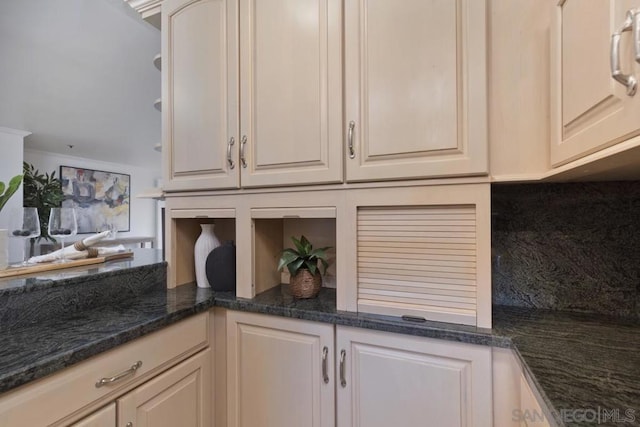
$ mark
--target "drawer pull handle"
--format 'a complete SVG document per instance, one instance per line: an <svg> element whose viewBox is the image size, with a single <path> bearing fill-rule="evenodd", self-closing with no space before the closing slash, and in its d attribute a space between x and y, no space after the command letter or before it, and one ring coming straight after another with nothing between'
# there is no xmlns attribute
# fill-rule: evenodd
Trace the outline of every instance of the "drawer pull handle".
<svg viewBox="0 0 640 427"><path fill-rule="evenodd" d="M100 379L95 385L97 389L105 385L111 384L117 382L130 375L133 375L142 365L142 361L138 361L128 369L112 377Z"/></svg>
<svg viewBox="0 0 640 427"><path fill-rule="evenodd" d="M132 422L128 422L125 427L133 427L133 423Z"/></svg>
<svg viewBox="0 0 640 427"><path fill-rule="evenodd" d="M345 367L346 351L343 349L340 354L340 377L341 385L344 389L345 388L347 384L346 379Z"/></svg>
<svg viewBox="0 0 640 427"><path fill-rule="evenodd" d="M328 347L325 346L323 349L322 356L322 368L323 380L325 384L328 384L330 379L329 380L328 369Z"/></svg>

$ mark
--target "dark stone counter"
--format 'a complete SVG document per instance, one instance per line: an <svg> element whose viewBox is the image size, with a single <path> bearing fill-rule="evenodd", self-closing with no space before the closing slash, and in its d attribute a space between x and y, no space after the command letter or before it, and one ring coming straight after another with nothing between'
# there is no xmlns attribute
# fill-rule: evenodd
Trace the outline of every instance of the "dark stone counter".
<svg viewBox="0 0 640 427"><path fill-rule="evenodd" d="M64 368L214 306L235 310L246 311L355 327L513 349L559 425L573 426L593 424L570 420L574 410L617 411L623 417L626 410L633 410L636 419L624 425L640 426L640 323L596 315L498 306L494 308L492 329L428 321L419 323L395 317L337 311L335 290L324 288L317 299L295 301L284 287L276 287L250 300L235 297L232 293L215 293L188 285L172 290L165 289L166 280L152 283L141 281L146 292L134 292L117 301L78 310L71 304L71 309L36 323L14 323L7 330L1 322L3 333L0 337L0 393ZM163 262L154 268L166 273L166 267ZM122 280L125 289L134 283ZM621 425L602 421L599 425Z"/></svg>
<svg viewBox="0 0 640 427"><path fill-rule="evenodd" d="M170 290L160 288L115 304L108 304L88 310L78 311L52 318L45 322L13 329L0 335L0 393L55 372L125 343L174 323L189 316L208 310L213 304L212 291L191 286L183 286ZM161 284L166 287L166 281Z"/></svg>

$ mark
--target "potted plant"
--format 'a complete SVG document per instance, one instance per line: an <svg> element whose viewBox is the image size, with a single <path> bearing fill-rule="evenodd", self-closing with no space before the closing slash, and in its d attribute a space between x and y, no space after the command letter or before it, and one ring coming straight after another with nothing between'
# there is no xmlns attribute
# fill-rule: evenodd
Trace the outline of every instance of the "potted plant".
<svg viewBox="0 0 640 427"><path fill-rule="evenodd" d="M56 172L48 173L43 174L32 165L23 161L24 183L24 188L23 203L24 207L34 207L38 209L41 230L39 238L31 238L30 252L30 256L34 256L35 243L42 238L55 244L56 240L49 235L48 228L49 217L51 208L56 207L60 207L64 197L60 180L56 176Z"/></svg>
<svg viewBox="0 0 640 427"><path fill-rule="evenodd" d="M0 212L9 200L18 189L22 181L22 175L18 175L10 179L8 186L0 180ZM0 270L5 270L8 266L8 230L4 229L0 229Z"/></svg>
<svg viewBox="0 0 640 427"><path fill-rule="evenodd" d="M303 234L299 239L291 237L296 249L288 248L282 252L278 266L278 270L282 269L286 266L290 274L290 290L292 295L296 298L313 298L317 296L322 285L322 274L326 273L328 266L326 251L331 247L313 249L312 245ZM321 273L318 261L325 270Z"/></svg>

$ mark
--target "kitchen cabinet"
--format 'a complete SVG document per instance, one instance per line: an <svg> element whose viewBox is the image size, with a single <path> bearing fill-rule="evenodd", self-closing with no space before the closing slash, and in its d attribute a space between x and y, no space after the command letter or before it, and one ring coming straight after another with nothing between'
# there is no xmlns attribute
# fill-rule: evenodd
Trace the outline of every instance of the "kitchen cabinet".
<svg viewBox="0 0 640 427"><path fill-rule="evenodd" d="M238 93L237 0L164 0L162 4L162 82L163 100L162 119L163 133L164 191L192 190L215 188L234 188L239 186L239 175L236 156L231 152L238 149Z"/></svg>
<svg viewBox="0 0 640 427"><path fill-rule="evenodd" d="M69 427L116 427L116 403L112 403L84 418L80 421Z"/></svg>
<svg viewBox="0 0 640 427"><path fill-rule="evenodd" d="M492 348L493 366L493 385L494 427L549 427L551 423L551 412L540 398L534 392L535 387L531 386L524 369L514 351L508 348Z"/></svg>
<svg viewBox="0 0 640 427"><path fill-rule="evenodd" d="M486 2L482 0L403 0L401 4L377 0L365 2L347 0L344 9L341 0L279 0L265 3L248 0L168 0L163 5L163 118L166 191L330 183L342 182L344 160L349 181L369 181L487 174L487 93ZM343 118L343 104L346 108L346 124Z"/></svg>
<svg viewBox="0 0 640 427"><path fill-rule="evenodd" d="M352 328L243 312L227 311L227 388L229 426L240 427L323 426L384 427L395 425L423 427L425 420L438 419L438 426L492 426L492 410L491 348L487 347Z"/></svg>
<svg viewBox="0 0 640 427"><path fill-rule="evenodd" d="M400 425L404 427L423 427L426 420L436 420L439 427L458 426L492 426L492 404L491 349L483 346L452 342L337 326L336 345L336 359L340 379L337 385L337 424L341 426L364 427L386 427L390 425Z"/></svg>
<svg viewBox="0 0 640 427"><path fill-rule="evenodd" d="M345 89L347 156L347 181L355 181L473 175L486 174L488 170L487 123L487 92L486 2L482 0L404 0L400 2L345 0Z"/></svg>
<svg viewBox="0 0 640 427"><path fill-rule="evenodd" d="M522 423L522 427L551 427L547 413L543 411L542 406L536 397L523 374L520 377L520 404Z"/></svg>
<svg viewBox="0 0 640 427"><path fill-rule="evenodd" d="M240 76L241 98L240 108L241 128L240 151L242 187L341 182L342 176L342 0L280 0L265 2L249 0L240 0Z"/></svg>
<svg viewBox="0 0 640 427"><path fill-rule="evenodd" d="M640 14L629 15L629 11L640 6L640 0L612 0L592 2L584 2L576 0L553 2L552 16L551 97L551 166L558 166L616 144L640 134L640 97L634 83L640 77L639 50L633 43L633 26L638 29ZM619 82L613 78L613 74L618 75Z"/></svg>
<svg viewBox="0 0 640 427"><path fill-rule="evenodd" d="M278 0L267 3L244 0L168 0L163 3L163 120L165 175L164 189L170 191L337 182L342 180L342 59L341 37L342 9L340 0Z"/></svg>
<svg viewBox="0 0 640 427"><path fill-rule="evenodd" d="M338 217L338 222L343 221L341 237L344 241L341 262L353 267L346 270L340 283L347 283L345 287L338 290L338 303L342 302L346 305L337 307L344 310L395 316L411 315L429 320L491 327L491 251L490 184L485 184L446 186L415 186L403 188L384 188L351 190L346 202L346 211L350 214L345 218Z"/></svg>
<svg viewBox="0 0 640 427"><path fill-rule="evenodd" d="M334 387L332 363L333 347L333 329L332 325L233 311L228 311L227 316L227 388L228 407L227 418L229 427L334 427Z"/></svg>
<svg viewBox="0 0 640 427"><path fill-rule="evenodd" d="M209 404L211 404L211 384L209 379L212 366L211 351L207 349L165 372L159 375L117 400L118 412L118 426L132 425L139 427L173 427L177 426L192 427L211 427Z"/></svg>
<svg viewBox="0 0 640 427"><path fill-rule="evenodd" d="M209 339L209 313L202 313L94 357L0 396L0 426L17 426L72 425L87 427L126 426L129 421L136 427L153 421L153 426L171 425L192 426L208 426L210 418L210 389L211 385ZM175 420L175 415L180 417L180 422L165 424L154 421L159 416L167 420ZM115 406L118 419L112 411Z"/></svg>

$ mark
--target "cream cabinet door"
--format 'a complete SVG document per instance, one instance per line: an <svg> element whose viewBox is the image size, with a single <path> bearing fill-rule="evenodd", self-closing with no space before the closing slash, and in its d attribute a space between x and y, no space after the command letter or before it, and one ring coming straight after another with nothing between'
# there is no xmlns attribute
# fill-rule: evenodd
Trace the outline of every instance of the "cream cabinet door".
<svg viewBox="0 0 640 427"><path fill-rule="evenodd" d="M542 409L542 407L529 386L523 374L520 378L521 387L520 392L521 397L520 404L520 410L521 427L550 427L550 422L546 414Z"/></svg>
<svg viewBox="0 0 640 427"><path fill-rule="evenodd" d="M491 348L488 347L337 326L336 348L339 377L337 388L337 427L386 427L390 426L417 427L433 426L442 427L492 427L492 389Z"/></svg>
<svg viewBox="0 0 640 427"><path fill-rule="evenodd" d="M567 0L553 2L552 45L552 94L551 117L552 121L551 162L554 167L615 144L640 133L640 93L629 97L626 86L612 79L610 59L612 44L612 34L622 29L628 10L640 7L640 0L604 0L596 1ZM631 27L620 36L620 68L622 72L640 78L640 64L634 61Z"/></svg>
<svg viewBox="0 0 640 427"><path fill-rule="evenodd" d="M124 427L129 423L136 427L210 427L210 407L213 403L211 399L211 351L206 349L135 389L118 400L118 426Z"/></svg>
<svg viewBox="0 0 640 427"><path fill-rule="evenodd" d="M116 427L116 403L112 403L84 418L80 421L73 424L69 427Z"/></svg>
<svg viewBox="0 0 640 427"><path fill-rule="evenodd" d="M237 0L163 0L162 5L162 90L164 185L165 191L172 191L237 187L239 183L238 160L238 71Z"/></svg>
<svg viewBox="0 0 640 427"><path fill-rule="evenodd" d="M333 325L234 311L229 311L227 318L227 367L228 409L227 414L229 427L330 427L335 425L335 418L333 354Z"/></svg>
<svg viewBox="0 0 640 427"><path fill-rule="evenodd" d="M487 157L486 2L482 0L345 0L345 88L346 122L344 131L347 147L347 180L356 181L484 174L488 172Z"/></svg>
<svg viewBox="0 0 640 427"><path fill-rule="evenodd" d="M240 0L241 131L242 187L339 182L342 178L342 0Z"/></svg>

